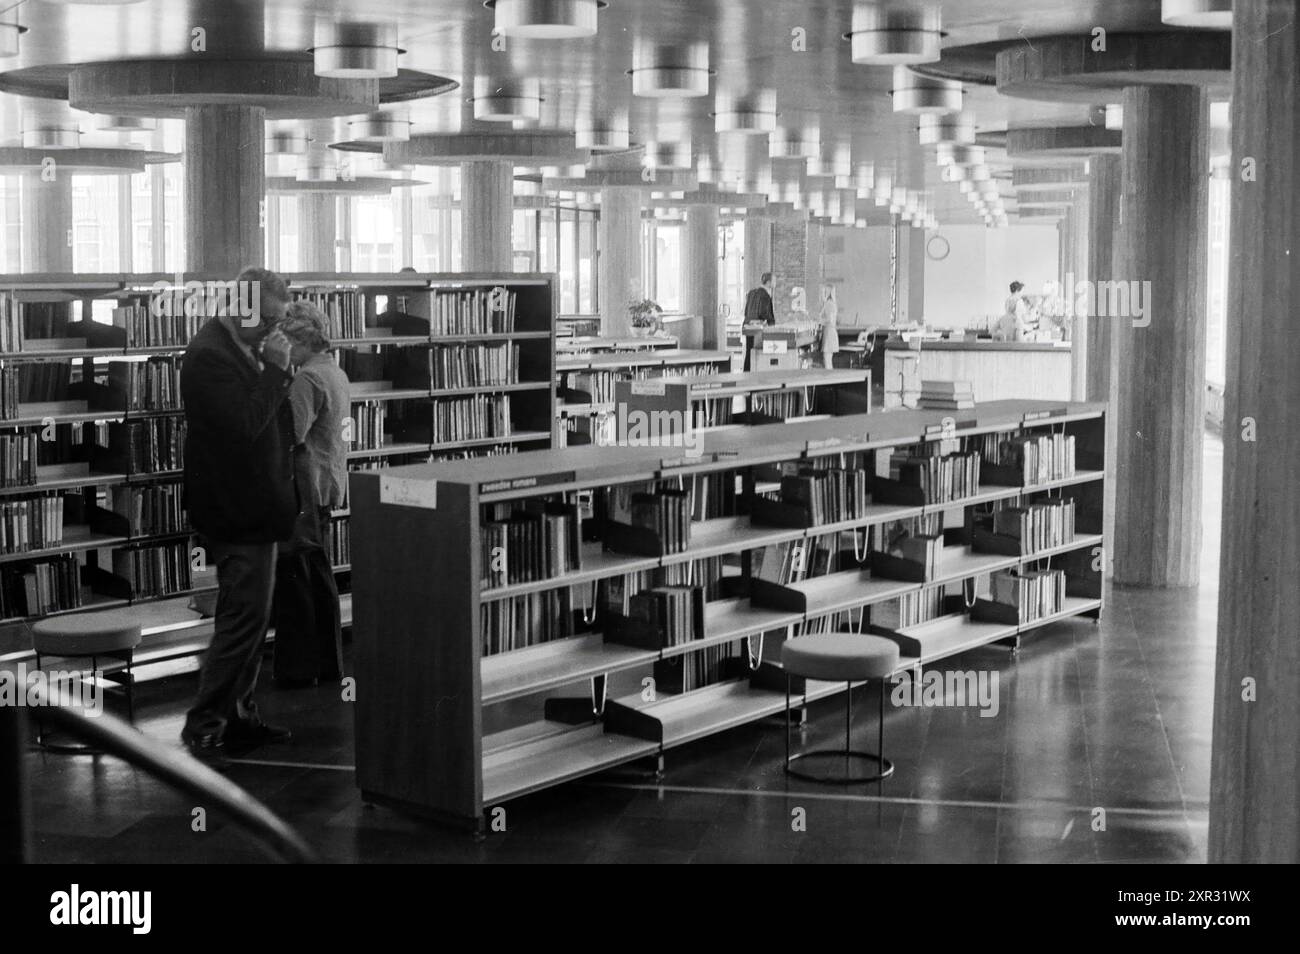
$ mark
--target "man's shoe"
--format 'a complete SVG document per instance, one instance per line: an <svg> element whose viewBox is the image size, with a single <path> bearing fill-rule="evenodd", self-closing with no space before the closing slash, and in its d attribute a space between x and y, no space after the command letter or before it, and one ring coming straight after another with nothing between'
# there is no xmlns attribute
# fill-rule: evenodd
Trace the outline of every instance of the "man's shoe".
<svg viewBox="0 0 1300 954"><path fill-rule="evenodd" d="M182 740L191 756L214 770L222 770L229 764L224 752L224 745L222 737L214 733L202 734L195 734L183 731Z"/></svg>
<svg viewBox="0 0 1300 954"><path fill-rule="evenodd" d="M238 720L232 720L227 723L224 735L224 741L229 744L244 747L253 747L264 744L283 743L288 742L293 736L288 728L271 725L261 721L253 722Z"/></svg>

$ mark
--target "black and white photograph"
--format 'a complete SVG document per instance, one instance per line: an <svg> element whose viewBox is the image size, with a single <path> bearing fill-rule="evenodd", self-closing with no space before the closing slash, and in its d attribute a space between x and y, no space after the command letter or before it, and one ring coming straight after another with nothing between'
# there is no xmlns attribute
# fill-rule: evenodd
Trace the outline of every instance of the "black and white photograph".
<svg viewBox="0 0 1300 954"><path fill-rule="evenodd" d="M919 865L1001 865L978 890L1002 905L1047 890L1023 865L1062 865L1094 886L1079 910L1110 933L1174 926L1240 938L1262 896L1254 873L1171 877L1158 866L1300 863L1300 347L1300 1L1249 0L0 0L0 860L46 867L31 925L159 934L149 920L206 910L202 899L113 891L119 865L148 890L175 890L213 865L326 864L891 864L902 887Z"/></svg>

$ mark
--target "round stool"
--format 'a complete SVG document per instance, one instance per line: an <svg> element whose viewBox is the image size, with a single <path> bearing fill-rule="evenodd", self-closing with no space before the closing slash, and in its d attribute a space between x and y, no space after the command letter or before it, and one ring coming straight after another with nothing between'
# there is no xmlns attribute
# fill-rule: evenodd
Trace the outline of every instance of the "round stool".
<svg viewBox="0 0 1300 954"><path fill-rule="evenodd" d="M884 704L887 680L897 668L900 655L898 645L887 638L848 632L808 635L787 640L782 646L781 660L786 676L786 773L810 781L835 784L855 784L882 780L893 773L894 765L883 755ZM790 752L790 711L791 679L795 676L815 680L846 683L845 745L843 749L811 750L792 756ZM851 691L854 682L880 682L878 749L876 754L853 750L851 744ZM818 775L796 769L792 763L806 759L831 757L844 760L843 773ZM878 767L878 772L865 776L851 774L851 764L854 759L872 763Z"/></svg>
<svg viewBox="0 0 1300 954"><path fill-rule="evenodd" d="M141 626L131 609L52 616L38 621L31 627L37 670L42 669L42 656L51 656L90 660L92 678L97 678L100 656L125 661L125 672L104 674L103 678L121 684L127 702L128 720L134 722L134 682L132 672L133 652L142 640ZM42 722L37 715L37 745L51 751L81 753L97 751L92 747L72 744L51 744L45 739Z"/></svg>

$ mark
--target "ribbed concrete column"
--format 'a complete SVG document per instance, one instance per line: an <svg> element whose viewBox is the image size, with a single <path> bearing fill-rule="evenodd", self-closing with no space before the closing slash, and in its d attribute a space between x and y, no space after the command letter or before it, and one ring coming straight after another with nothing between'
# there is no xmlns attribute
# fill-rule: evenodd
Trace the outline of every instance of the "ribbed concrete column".
<svg viewBox="0 0 1300 954"><path fill-rule="evenodd" d="M73 227L72 194L72 173L58 170L56 164L54 177L48 181L43 179L40 170L24 173L21 185L21 263L23 272L40 273L70 273L74 270L71 231Z"/></svg>
<svg viewBox="0 0 1300 954"><path fill-rule="evenodd" d="M1232 189L1224 443L1224 481L1208 855L1210 863L1300 863L1300 638L1296 638L1300 609L1300 501L1295 489L1300 468L1300 351L1294 344L1294 325L1300 309L1300 225L1294 201L1300 190L1300 158L1295 147L1300 131L1300 11L1295 0L1237 0L1233 9ZM1253 160L1255 181L1242 181L1243 161ZM1255 425L1254 434L1244 431L1246 417Z"/></svg>
<svg viewBox="0 0 1300 954"><path fill-rule="evenodd" d="M461 198L462 270L469 272L512 272L513 163L497 161L475 161L461 164Z"/></svg>
<svg viewBox="0 0 1300 954"><path fill-rule="evenodd" d="M205 105L186 109L185 188L186 270L232 276L245 266L261 264L264 259L264 232L260 206L265 197L264 155L265 149L265 110L260 107L236 105Z"/></svg>
<svg viewBox="0 0 1300 954"><path fill-rule="evenodd" d="M692 318L676 327L690 326L679 334L684 348L724 349L726 344L725 322L719 315L718 298L718 207L710 205L687 206L683 231L682 267L683 311Z"/></svg>
<svg viewBox="0 0 1300 954"><path fill-rule="evenodd" d="M746 292L760 285L762 274L772 271L772 220L768 217L751 215L744 220L744 287Z"/></svg>
<svg viewBox="0 0 1300 954"><path fill-rule="evenodd" d="M779 322L805 318L807 312L797 314L793 307L797 301L796 290L801 290L804 303L808 303L807 256L807 237L808 223L805 216L784 216L773 219L772 226L771 259L774 285L772 294L775 319Z"/></svg>
<svg viewBox="0 0 1300 954"><path fill-rule="evenodd" d="M1071 368L1071 399L1078 401L1086 400L1088 367L1090 356L1088 350L1088 316L1085 309L1077 309L1079 283L1089 280L1091 265L1089 258L1089 203L1087 194L1077 194L1074 204L1061 224L1063 253L1062 258L1062 293L1069 308L1066 328L1071 340L1072 363Z"/></svg>
<svg viewBox="0 0 1300 954"><path fill-rule="evenodd" d="M1122 169L1123 209L1112 279L1129 284L1131 317L1111 318L1118 356L1118 394L1114 424L1117 433L1115 581L1143 586L1189 586L1197 583L1201 541L1201 508L1206 328L1206 273L1208 194L1208 101L1202 89L1190 86L1151 86L1125 88ZM1145 314L1139 317L1132 303L1140 292Z"/></svg>
<svg viewBox="0 0 1300 954"><path fill-rule="evenodd" d="M305 193L298 196L299 269L309 272L335 272L337 268L336 241L337 237L337 198L331 193Z"/></svg>
<svg viewBox="0 0 1300 954"><path fill-rule="evenodd" d="M642 225L641 214L643 191L638 189L612 187L602 189L599 227L599 257L598 280L603 333L612 336L626 336L631 332L627 304L644 298L644 282L642 274Z"/></svg>

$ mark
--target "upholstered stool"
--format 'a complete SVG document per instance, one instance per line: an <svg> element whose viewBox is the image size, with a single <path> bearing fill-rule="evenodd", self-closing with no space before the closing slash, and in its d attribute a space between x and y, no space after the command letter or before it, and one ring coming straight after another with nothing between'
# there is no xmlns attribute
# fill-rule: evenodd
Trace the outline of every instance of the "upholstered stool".
<svg viewBox="0 0 1300 954"><path fill-rule="evenodd" d="M898 667L899 649L896 643L883 637L847 632L841 633L808 635L787 640L782 647L781 660L786 676L786 773L811 781L839 784L853 784L882 780L893 773L893 764L883 755L884 705L887 681ZM793 677L833 682L846 681L845 745L843 749L813 750L790 756L790 713L791 681ZM878 682L880 687L878 754L852 750L851 746L852 682ZM807 758L843 758L844 766L843 775L816 775L794 768L793 763ZM873 762L880 770L869 776L853 775L850 770L851 760Z"/></svg>
<svg viewBox="0 0 1300 954"><path fill-rule="evenodd" d="M99 670L99 659L104 657L125 662L125 672L105 673L103 678L121 683L127 703L128 720L133 722L134 708L133 652L142 640L141 626L131 609L51 616L37 622L31 627L37 668L42 670L42 657L47 656L89 660L92 679ZM36 715L37 744L51 751L72 752L95 752L93 747L78 745L59 745L48 743L45 738L41 719Z"/></svg>

